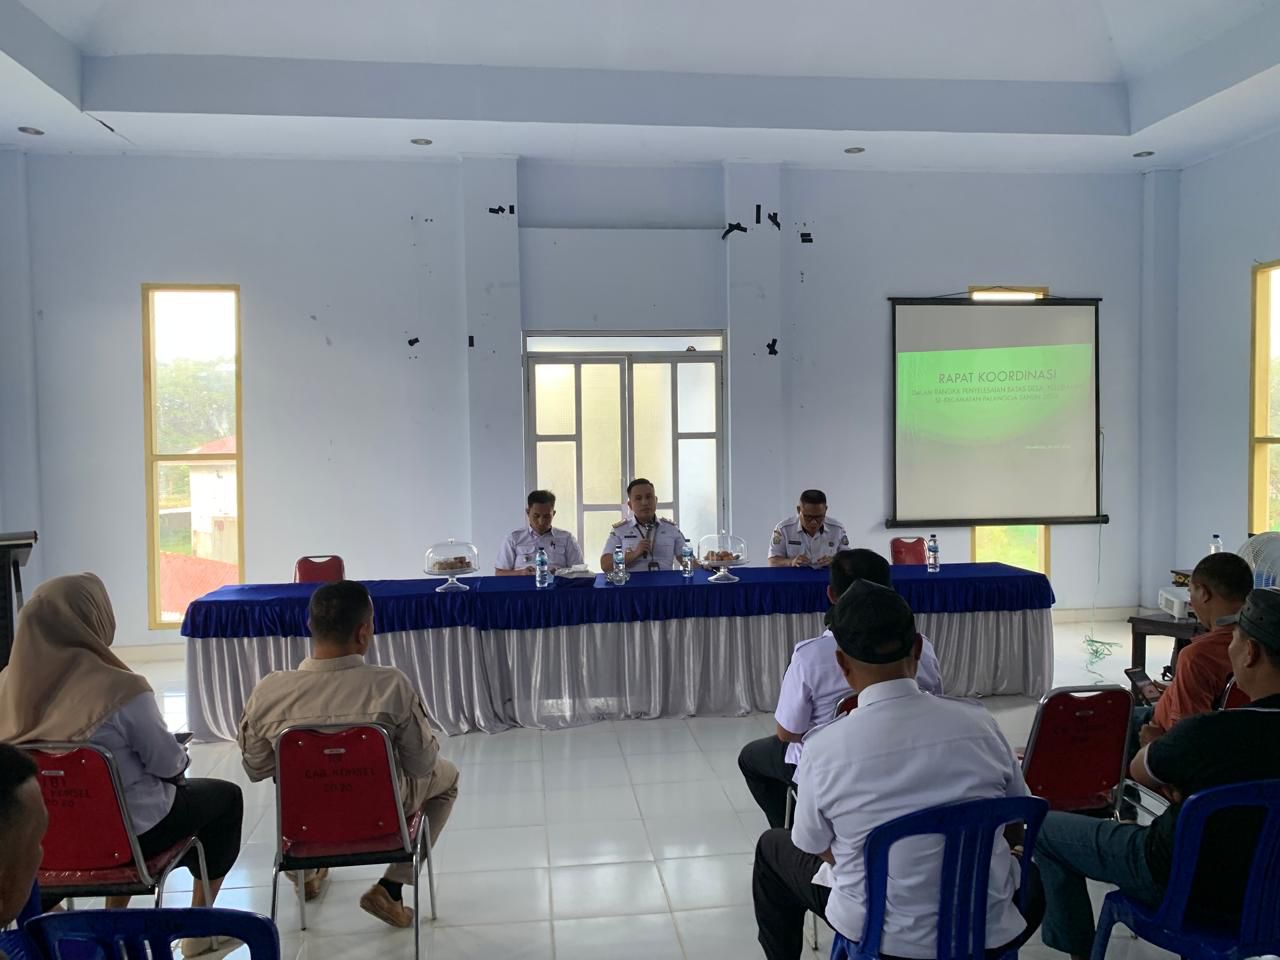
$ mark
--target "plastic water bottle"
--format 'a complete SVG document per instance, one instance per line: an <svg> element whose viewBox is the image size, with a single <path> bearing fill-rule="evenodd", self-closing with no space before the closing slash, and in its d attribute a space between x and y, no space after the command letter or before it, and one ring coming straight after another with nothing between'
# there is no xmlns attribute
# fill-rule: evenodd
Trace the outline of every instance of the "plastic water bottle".
<svg viewBox="0 0 1280 960"><path fill-rule="evenodd" d="M1209 549L1209 553L1212 554L1221 553L1223 550L1223 542L1220 534L1214 533L1211 538Z"/></svg>
<svg viewBox="0 0 1280 960"><path fill-rule="evenodd" d="M554 579L549 567L549 563L545 548L539 547L536 553L534 561L535 577L535 585L537 589L548 589L554 585Z"/></svg>
<svg viewBox="0 0 1280 960"><path fill-rule="evenodd" d="M927 545L927 569L929 573L937 573L940 569L940 559L939 546L936 534L932 534L929 538Z"/></svg>
<svg viewBox="0 0 1280 960"><path fill-rule="evenodd" d="M693 548L686 542L681 553L681 567L682 575L686 581L691 580L693 576L694 567L693 562Z"/></svg>
<svg viewBox="0 0 1280 960"><path fill-rule="evenodd" d="M620 543L615 548L612 555L613 565L613 570L610 576L612 582L619 584L623 583L627 580L627 575L625 559L625 551Z"/></svg>

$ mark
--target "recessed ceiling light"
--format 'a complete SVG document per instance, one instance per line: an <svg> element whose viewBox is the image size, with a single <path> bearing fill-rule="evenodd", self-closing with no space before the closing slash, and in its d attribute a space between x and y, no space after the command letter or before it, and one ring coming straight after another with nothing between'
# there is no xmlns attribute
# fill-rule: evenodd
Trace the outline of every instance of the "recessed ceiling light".
<svg viewBox="0 0 1280 960"><path fill-rule="evenodd" d="M19 133L35 136L40 136L44 135L44 130L31 126L21 126L17 128Z"/></svg>
<svg viewBox="0 0 1280 960"><path fill-rule="evenodd" d="M844 153L851 155L857 155L865 152L865 147L854 146L852 147L848 147L844 149Z"/></svg>
<svg viewBox="0 0 1280 960"><path fill-rule="evenodd" d="M414 138L410 140L410 144L421 146L428 146L432 144L432 140L425 138Z"/></svg>
<svg viewBox="0 0 1280 960"><path fill-rule="evenodd" d="M1147 158L1153 156L1155 152L1151 150L1142 150L1144 151L1135 152L1132 156L1135 158Z"/></svg>

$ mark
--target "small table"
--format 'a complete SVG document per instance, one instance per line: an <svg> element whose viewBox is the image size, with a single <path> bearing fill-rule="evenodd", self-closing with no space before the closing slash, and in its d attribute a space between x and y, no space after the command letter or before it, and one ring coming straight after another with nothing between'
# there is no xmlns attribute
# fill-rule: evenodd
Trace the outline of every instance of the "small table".
<svg viewBox="0 0 1280 960"><path fill-rule="evenodd" d="M1131 628L1131 667L1146 669L1146 642L1148 636L1165 636L1173 638L1175 642L1171 663L1176 664L1178 652L1196 636L1205 631L1203 625L1193 618L1177 619L1165 613L1160 613L1147 616L1138 615L1127 618Z"/></svg>

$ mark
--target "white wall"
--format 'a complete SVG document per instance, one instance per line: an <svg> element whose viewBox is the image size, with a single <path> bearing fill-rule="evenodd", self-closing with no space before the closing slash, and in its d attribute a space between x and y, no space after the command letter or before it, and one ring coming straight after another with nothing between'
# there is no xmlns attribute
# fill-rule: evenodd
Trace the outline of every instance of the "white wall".
<svg viewBox="0 0 1280 960"><path fill-rule="evenodd" d="M1053 579L1061 607L1134 605L1139 599L1137 434L1143 189L1139 176L1040 176L854 173L740 165L631 168L469 159L452 164L33 157L26 164L38 405L38 417L45 573L99 570L116 601L122 643L169 640L146 632L140 283L233 281L242 285L246 572L249 581L285 580L297 555L335 550L361 578L415 576L424 547L443 536L474 536L485 558L518 519L522 486L519 329L726 327L737 359L730 367L731 524L759 547L802 487L823 486L856 540L885 549L890 483L889 295L946 294L983 282L1044 283L1060 294L1102 297L1102 415L1107 432L1101 584L1097 591L1098 528L1057 528L1053 536ZM967 559L968 531L940 531L948 559ZM755 201L780 209L783 231L750 222ZM511 201L518 196L519 218L490 216L484 205ZM724 221L745 219L753 232L718 239ZM799 230L813 231L815 243L800 245ZM0 203L9 170L0 162ZM778 357L763 347L777 335Z"/></svg>
<svg viewBox="0 0 1280 960"><path fill-rule="evenodd" d="M784 281L789 292L781 348L788 408L777 427L787 435L786 488L797 492L808 485L826 489L832 514L846 522L852 539L884 548L891 534L882 527L891 503L892 388L890 307L885 297L948 295L982 283L1046 285L1058 296L1102 296L1100 331L1102 425L1106 435L1102 506L1112 522L1101 529L1101 575L1095 598L1100 607L1134 605L1138 598L1137 508L1138 362L1142 189L1138 176L1055 176L963 174L859 174L797 170L784 179ZM1099 552L1098 526L1057 527L1052 530L1052 579L1060 607L1081 608L1094 604ZM969 532L965 529L937 530L946 560L968 560ZM813 244L799 244L800 230L812 232ZM945 469L939 469L937 483L947 483Z"/></svg>
<svg viewBox="0 0 1280 960"><path fill-rule="evenodd" d="M33 289L36 309L42 491L47 508L41 542L47 575L90 569L103 575L116 607L121 643L168 640L173 633L147 635L140 283L150 282L231 282L241 284L246 579L261 582L289 580L298 555L337 551L357 578L412 577L421 569L424 546L448 534L470 506L465 470L465 338L458 300L456 165L313 163L116 158L37 157L29 160Z"/></svg>
<svg viewBox="0 0 1280 960"><path fill-rule="evenodd" d="M1252 325L1252 269L1255 263L1280 260L1280 133L1240 147L1181 172L1179 311L1177 329L1177 473L1176 546L1178 562L1189 565L1204 555L1211 533L1221 533L1229 550L1243 542L1248 531L1249 396Z"/></svg>

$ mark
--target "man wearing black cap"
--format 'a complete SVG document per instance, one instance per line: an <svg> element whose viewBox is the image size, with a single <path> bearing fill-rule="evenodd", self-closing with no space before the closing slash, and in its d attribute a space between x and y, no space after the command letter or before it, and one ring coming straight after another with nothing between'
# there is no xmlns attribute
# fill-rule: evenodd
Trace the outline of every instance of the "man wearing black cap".
<svg viewBox="0 0 1280 960"><path fill-rule="evenodd" d="M798 797L793 830L770 829L759 839L754 862L753 893L760 943L768 960L794 960L801 955L804 912L811 909L852 941L861 938L866 909L863 846L872 829L898 817L941 804L1028 794L1018 762L991 715L981 705L923 694L914 678L921 647L910 608L895 591L863 580L853 584L832 608L831 627L838 646L836 659L851 687L860 694L858 708L810 737L797 769ZM943 844L938 837L920 837L895 844L890 857L889 903L881 951L898 958L935 958ZM1015 949L1031 931L1014 904L1021 872L1003 836L997 838L993 849L987 901L987 938L989 947Z"/></svg>
<svg viewBox="0 0 1280 960"><path fill-rule="evenodd" d="M1228 650L1237 685L1253 699L1248 707L1187 717L1136 755L1129 770L1132 778L1164 794L1173 802L1150 826L1093 819L1075 814L1050 812L1038 836L1034 856L1042 877L1046 901L1043 934L1044 944L1083 959L1089 957L1094 937L1094 918L1085 880L1090 878L1118 885L1123 893L1153 905L1160 903L1170 876L1175 828L1184 798L1214 786L1280 777L1280 752L1273 747L1280 739L1280 590L1252 590L1240 612L1226 621L1236 625ZM1257 816L1244 811L1211 819L1204 835L1190 902L1194 914L1223 927L1239 916L1260 822Z"/></svg>

